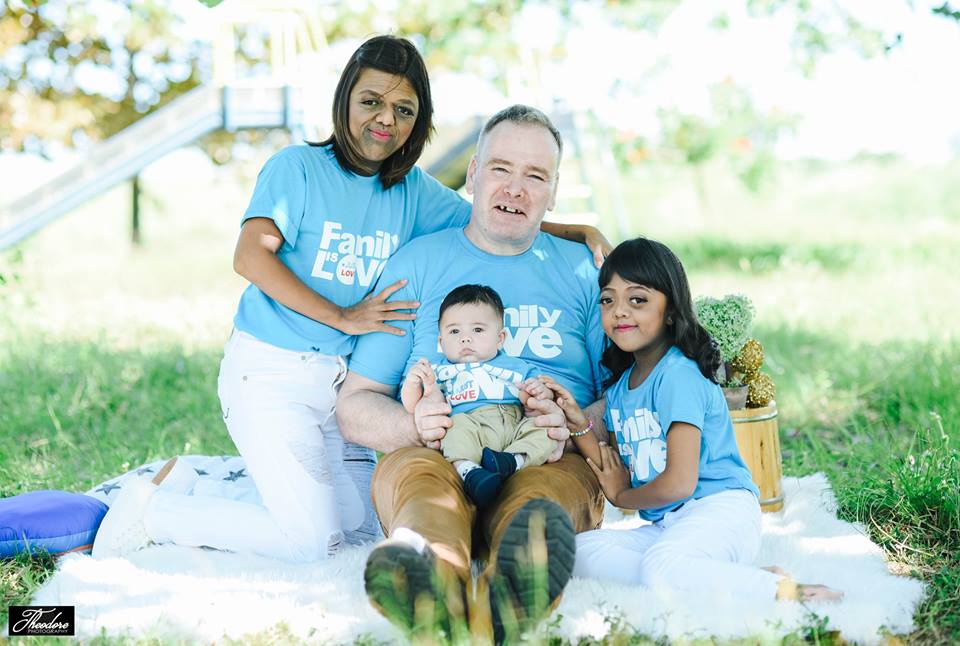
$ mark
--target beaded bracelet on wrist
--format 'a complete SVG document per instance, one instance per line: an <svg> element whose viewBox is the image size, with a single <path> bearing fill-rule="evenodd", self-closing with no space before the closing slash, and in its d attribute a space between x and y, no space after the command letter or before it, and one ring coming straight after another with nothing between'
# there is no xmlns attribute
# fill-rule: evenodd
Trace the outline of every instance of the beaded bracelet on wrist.
<svg viewBox="0 0 960 646"><path fill-rule="evenodd" d="M589 419L587 426L583 430L575 432L571 432L570 435L571 438L576 438L581 437L585 435L591 431L593 427L593 421Z"/></svg>

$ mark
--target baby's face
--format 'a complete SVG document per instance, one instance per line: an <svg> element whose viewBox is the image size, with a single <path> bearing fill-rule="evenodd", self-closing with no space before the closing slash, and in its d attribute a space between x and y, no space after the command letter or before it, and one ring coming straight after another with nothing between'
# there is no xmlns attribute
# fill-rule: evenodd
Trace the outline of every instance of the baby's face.
<svg viewBox="0 0 960 646"><path fill-rule="evenodd" d="M450 306L444 312L440 321L440 342L442 350L447 359L453 363L461 363L485 361L494 358L505 340L502 317L499 317L495 309L485 304L470 303Z"/></svg>

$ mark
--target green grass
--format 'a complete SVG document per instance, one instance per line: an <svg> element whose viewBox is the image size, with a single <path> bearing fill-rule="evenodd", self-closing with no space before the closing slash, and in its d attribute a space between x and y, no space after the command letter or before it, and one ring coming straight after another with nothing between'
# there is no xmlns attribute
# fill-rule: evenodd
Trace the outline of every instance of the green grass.
<svg viewBox="0 0 960 646"><path fill-rule="evenodd" d="M842 517L863 523L896 571L919 576L930 592L915 616L916 631L901 638L912 644L960 643L960 336L960 283L953 268L960 243L960 163L918 169L899 162L865 161L853 164L791 164L780 167L776 185L751 196L719 168L707 172L708 211L701 208L687 168L639 167L624 183L635 231L666 241L684 261L695 294L747 293L758 307L754 334L766 346L766 369L776 380L785 473L795 475L825 471L836 492ZM187 173L172 180L146 173L143 186L154 197L145 210L144 246L134 249L127 240L127 188L109 192L0 260L0 496L44 488L82 491L137 464L181 453L217 454L234 451L221 421L216 392L218 363L242 283L229 267L239 216L251 187L255 161L237 181L237 168L219 169L212 178ZM27 601L54 565L48 557L0 563L0 591L7 604ZM806 628L783 643L836 643L820 618L812 615ZM622 617L610 616L611 644L659 643L634 631ZM289 643L297 640L281 626L249 639L255 643ZM122 637L104 636L93 643L128 643ZM613 218L603 226L615 232Z"/></svg>

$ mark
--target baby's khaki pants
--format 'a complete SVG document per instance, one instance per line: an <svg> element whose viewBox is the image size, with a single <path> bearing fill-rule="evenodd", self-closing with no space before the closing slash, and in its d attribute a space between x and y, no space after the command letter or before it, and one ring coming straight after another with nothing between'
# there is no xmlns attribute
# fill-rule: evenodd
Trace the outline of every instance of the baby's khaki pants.
<svg viewBox="0 0 960 646"><path fill-rule="evenodd" d="M536 427L531 417L524 417L522 407L517 404L492 404L479 407L467 413L459 413L452 416L453 424L441 442L441 450L448 461L467 460L480 464L483 447L515 454L526 454L526 466L534 466L543 464L556 447L556 441L549 438L545 429Z"/></svg>

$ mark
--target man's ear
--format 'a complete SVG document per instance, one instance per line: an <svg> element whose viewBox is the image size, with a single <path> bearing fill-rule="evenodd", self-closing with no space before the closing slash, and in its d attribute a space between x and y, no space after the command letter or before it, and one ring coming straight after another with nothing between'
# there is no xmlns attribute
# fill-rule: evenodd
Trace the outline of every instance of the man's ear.
<svg viewBox="0 0 960 646"><path fill-rule="evenodd" d="M475 175L477 168L477 159L475 154L471 159L468 166L466 178L465 187L467 194L473 195L474 187Z"/></svg>
<svg viewBox="0 0 960 646"><path fill-rule="evenodd" d="M501 328L498 335L498 342L497 346L498 350L502 349L505 342L506 336L506 328Z"/></svg>

